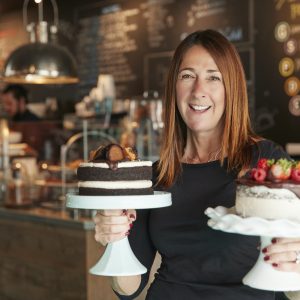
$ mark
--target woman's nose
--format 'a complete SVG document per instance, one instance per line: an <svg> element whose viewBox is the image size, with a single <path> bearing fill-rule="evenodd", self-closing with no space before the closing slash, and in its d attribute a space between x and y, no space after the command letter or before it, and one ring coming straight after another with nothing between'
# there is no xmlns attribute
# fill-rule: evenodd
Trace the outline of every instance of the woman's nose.
<svg viewBox="0 0 300 300"><path fill-rule="evenodd" d="M199 97L200 98L204 96L205 94L205 85L203 81L199 78L197 78L194 83L193 89L193 93L195 97Z"/></svg>

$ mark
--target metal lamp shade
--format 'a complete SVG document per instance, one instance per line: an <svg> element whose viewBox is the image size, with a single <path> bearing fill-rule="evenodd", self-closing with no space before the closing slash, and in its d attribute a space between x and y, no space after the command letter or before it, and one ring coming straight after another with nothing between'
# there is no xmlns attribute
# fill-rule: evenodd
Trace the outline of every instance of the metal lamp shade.
<svg viewBox="0 0 300 300"><path fill-rule="evenodd" d="M79 82L76 69L76 64L73 58L67 50L60 46L48 43L30 43L18 48L10 55L5 64L3 81L8 83L29 84L71 84Z"/></svg>

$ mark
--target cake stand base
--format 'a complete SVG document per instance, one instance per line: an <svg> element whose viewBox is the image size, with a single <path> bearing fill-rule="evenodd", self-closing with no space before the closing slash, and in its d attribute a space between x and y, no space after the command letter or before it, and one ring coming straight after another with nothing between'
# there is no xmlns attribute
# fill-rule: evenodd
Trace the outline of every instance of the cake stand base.
<svg viewBox="0 0 300 300"><path fill-rule="evenodd" d="M300 290L300 274L293 272L285 272L277 270L269 264L264 261L264 254L260 251L259 257L256 263L243 279L243 283L251 287L263 290L282 291L293 291ZM271 237L267 237L261 236L261 249L271 244Z"/></svg>
<svg viewBox="0 0 300 300"><path fill-rule="evenodd" d="M70 194L67 194L67 199L66 206L70 208L79 209L90 209L94 210L101 209L150 209L170 206L172 204L171 197L171 193L159 191L154 191L154 194L148 195L111 196L86 196ZM121 240L108 244L104 253L96 265L91 268L89 272L94 275L113 276L126 276L143 274L147 272L147 270L138 260L132 251L127 237L125 237Z"/></svg>
<svg viewBox="0 0 300 300"><path fill-rule="evenodd" d="M98 263L92 267L89 271L92 275L115 276L126 276L142 274L147 272L147 270L137 259L132 251L127 236L121 240L108 244L104 253Z"/></svg>
<svg viewBox="0 0 300 300"><path fill-rule="evenodd" d="M256 217L243 218L235 214L228 212L227 208L220 206L215 208L207 208L205 214L209 217L208 224L211 227L216 230L221 230L227 232L248 235L260 236L261 242L261 249L271 244L271 239L274 237L300 237L300 223L284 219L276 220L268 220ZM300 290L300 274L295 272L286 272L277 270L270 264L264 261L265 254L260 251L257 261L251 270L246 275L243 279L244 284L257 289L273 291L295 291Z"/></svg>

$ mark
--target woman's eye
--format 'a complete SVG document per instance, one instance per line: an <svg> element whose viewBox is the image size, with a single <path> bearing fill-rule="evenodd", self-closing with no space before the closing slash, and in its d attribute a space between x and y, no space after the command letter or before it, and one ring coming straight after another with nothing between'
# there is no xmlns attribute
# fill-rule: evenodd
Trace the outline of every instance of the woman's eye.
<svg viewBox="0 0 300 300"><path fill-rule="evenodd" d="M180 74L179 77L179 79L186 80L186 79L190 79L194 78L194 75L189 73L183 73L185 74Z"/></svg>
<svg viewBox="0 0 300 300"><path fill-rule="evenodd" d="M209 80L214 81L221 81L221 78L217 76L213 75L214 76L210 76L209 79Z"/></svg>

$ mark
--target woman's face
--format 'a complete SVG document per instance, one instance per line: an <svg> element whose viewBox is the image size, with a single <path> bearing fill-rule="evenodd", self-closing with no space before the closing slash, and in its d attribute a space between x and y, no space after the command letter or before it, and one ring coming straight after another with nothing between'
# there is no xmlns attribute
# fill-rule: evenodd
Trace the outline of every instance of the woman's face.
<svg viewBox="0 0 300 300"><path fill-rule="evenodd" d="M196 45L190 48L185 54L182 62L180 66L176 86L176 102L180 113L187 127L194 133L205 133L220 134L222 131L222 118L225 108L225 91L222 76L212 57L204 47Z"/></svg>

